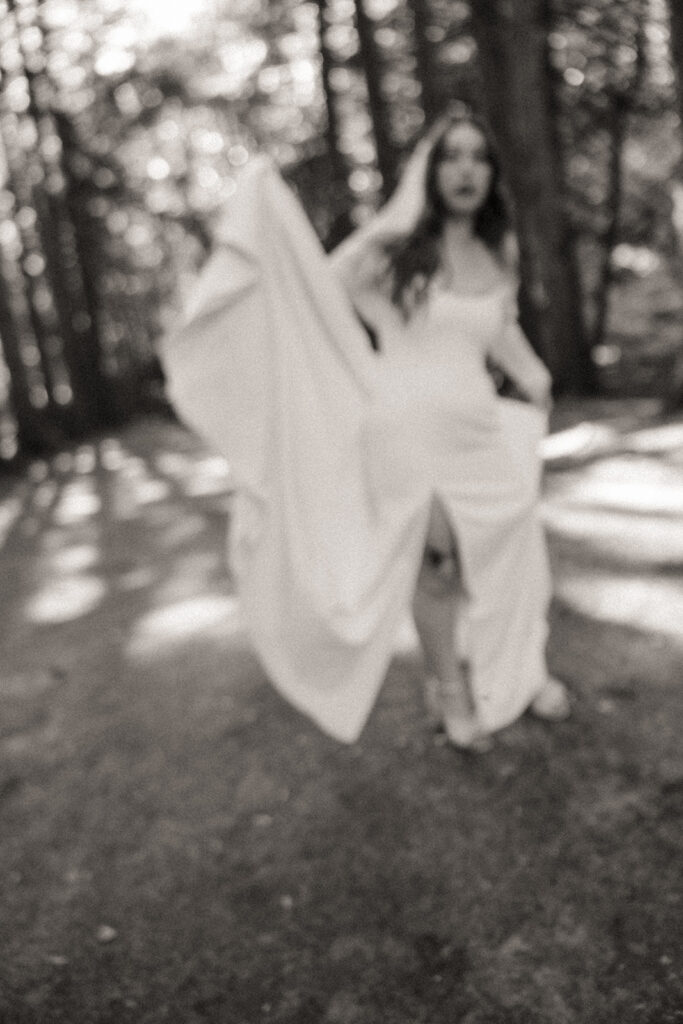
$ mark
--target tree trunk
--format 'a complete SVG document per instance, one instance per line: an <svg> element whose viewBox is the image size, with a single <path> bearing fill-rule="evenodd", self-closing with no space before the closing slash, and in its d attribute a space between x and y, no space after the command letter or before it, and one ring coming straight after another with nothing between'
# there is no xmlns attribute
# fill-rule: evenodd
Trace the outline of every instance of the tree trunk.
<svg viewBox="0 0 683 1024"><path fill-rule="evenodd" d="M681 127L683 131L683 6L680 0L669 0L671 43L671 49L678 82L678 104Z"/></svg>
<svg viewBox="0 0 683 1024"><path fill-rule="evenodd" d="M378 167L383 179L382 191L385 197L390 194L394 186L398 160L398 155L390 131L389 105L385 98L382 85L383 73L383 59L374 37L375 26L373 21L366 13L363 0L355 0L356 19L362 63L367 85L368 101L376 146Z"/></svg>
<svg viewBox="0 0 683 1024"><path fill-rule="evenodd" d="M26 454L39 454L58 448L64 439L54 427L50 427L45 418L31 403L26 370L20 355L20 341L13 315L7 286L0 267L0 343L5 364L9 373L9 399L16 422L19 451Z"/></svg>
<svg viewBox="0 0 683 1024"><path fill-rule="evenodd" d="M327 116L325 130L325 139L331 161L335 170L343 180L346 170L339 146L339 119L334 90L331 81L336 62L327 44L326 37L328 26L326 18L329 0L317 0L318 24L320 42L321 64L321 78Z"/></svg>
<svg viewBox="0 0 683 1024"><path fill-rule="evenodd" d="M550 26L550 4L545 0L472 0L473 27L478 46L483 97L500 150L503 167L514 201L520 249L528 334L549 366L558 392L589 393L595 390L595 375L584 327L579 281L573 249L573 239L564 209L562 184L563 170L555 124L551 77L547 49L547 36Z"/></svg>
<svg viewBox="0 0 683 1024"><path fill-rule="evenodd" d="M427 124L433 121L440 112L442 105L439 87L436 76L436 59L435 46L430 40L428 35L431 24L429 5L429 0L407 0L407 5L413 17L414 31L414 50L419 80L422 88L422 104Z"/></svg>
<svg viewBox="0 0 683 1024"><path fill-rule="evenodd" d="M65 182L62 195L53 200L55 215L62 218L71 235L77 279L77 291L87 325L80 334L80 362L82 383L89 394L90 415L96 424L111 426L116 420L111 389L102 369L100 312L101 298L99 292L97 271L103 260L102 247L93 240L95 230L89 221L82 196L81 181L73 175L73 165L78 154L78 142L71 123L63 113L55 113L54 127L62 147L61 169Z"/></svg>
<svg viewBox="0 0 683 1024"><path fill-rule="evenodd" d="M333 73L338 64L326 41L328 25L326 16L329 6L329 0L317 0L318 20L321 60L321 78L326 109L325 142L334 177L342 192L341 213L336 216L325 242L327 248L332 248L342 240L352 228L352 222L350 217L352 198L348 182L349 168L341 150L340 141L341 137L340 122L335 90L332 84Z"/></svg>
<svg viewBox="0 0 683 1024"><path fill-rule="evenodd" d="M623 193L623 152L626 124L626 111L622 97L614 103L612 124L610 130L608 177L607 216L607 226L601 237L602 252L594 322L591 327L590 336L592 348L604 343L610 308L610 295L612 280L612 254L619 236L619 222Z"/></svg>
<svg viewBox="0 0 683 1024"><path fill-rule="evenodd" d="M683 6L680 0L669 0L671 52L677 79L677 96L681 133L683 136ZM666 402L667 411L680 411L683 407L683 352L679 352L674 374L671 391ZM683 252L683 235L679 234L679 245Z"/></svg>
<svg viewBox="0 0 683 1024"><path fill-rule="evenodd" d="M638 101L646 66L645 42L646 4L641 3L636 11L635 43L636 55L632 80L612 97L610 113L610 124L606 126L610 134L608 173L608 188L606 204L607 216L607 226L601 238L603 251L598 290L595 320L591 332L591 347L604 343L609 320L611 293L613 278L613 251L619 240L621 212L624 188L623 152L628 130L629 117L634 106Z"/></svg>

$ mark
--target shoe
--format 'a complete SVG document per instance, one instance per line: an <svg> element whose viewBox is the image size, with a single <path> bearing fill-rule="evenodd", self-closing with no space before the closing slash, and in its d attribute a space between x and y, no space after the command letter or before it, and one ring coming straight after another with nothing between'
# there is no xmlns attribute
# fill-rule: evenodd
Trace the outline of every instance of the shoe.
<svg viewBox="0 0 683 1024"><path fill-rule="evenodd" d="M543 688L534 699L530 706L531 712L538 717L550 721L564 721L571 715L571 706L567 689L563 683L554 677L549 677Z"/></svg>
<svg viewBox="0 0 683 1024"><path fill-rule="evenodd" d="M423 685L423 694L425 706L428 718L431 724L436 727L442 724L442 712L441 685L439 680L434 676L429 675L425 677Z"/></svg>
<svg viewBox="0 0 683 1024"><path fill-rule="evenodd" d="M424 695L428 713L433 724L442 726L449 744L460 750L484 754L493 748L493 742L490 737L484 734L475 716L468 707L466 690L460 686L446 687L437 677L427 675L424 685Z"/></svg>
<svg viewBox="0 0 683 1024"><path fill-rule="evenodd" d="M492 738L483 732L479 724L473 716L459 719L451 717L444 721L445 731L449 744L459 750L478 754L489 753L493 748L494 744Z"/></svg>

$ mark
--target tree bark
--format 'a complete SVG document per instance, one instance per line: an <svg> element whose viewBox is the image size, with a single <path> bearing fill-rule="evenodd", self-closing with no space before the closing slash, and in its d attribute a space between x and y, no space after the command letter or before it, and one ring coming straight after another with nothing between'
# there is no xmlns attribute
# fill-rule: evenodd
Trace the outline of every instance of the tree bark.
<svg viewBox="0 0 683 1024"><path fill-rule="evenodd" d="M629 118L633 108L637 103L646 67L645 42L645 25L647 12L643 3L636 12L635 48L636 56L632 81L613 95L610 112L610 123L607 127L610 135L608 174L608 188L606 204L607 216L607 226L601 238L603 251L598 290L595 320L590 334L592 347L604 343L609 320L611 293L613 278L613 251L619 240L620 222L624 188L623 150L627 136Z"/></svg>
<svg viewBox="0 0 683 1024"><path fill-rule="evenodd" d="M671 43L671 50L676 71L678 86L678 105L681 128L683 132L683 6L680 0L669 0Z"/></svg>
<svg viewBox="0 0 683 1024"><path fill-rule="evenodd" d="M31 403L26 369L20 355L20 340L14 319L8 289L0 266L0 344L5 364L9 373L9 398L17 429L17 441L20 452L24 454L39 454L56 449L65 439Z"/></svg>
<svg viewBox="0 0 683 1024"><path fill-rule="evenodd" d="M383 179L382 191L385 197L390 194L394 186L398 160L398 154L390 132L389 106L385 99L382 85L383 59L374 37L375 26L373 20L368 16L364 6L364 0L355 0L356 20L362 63L367 85L369 109L372 121L376 146L378 167Z"/></svg>
<svg viewBox="0 0 683 1024"><path fill-rule="evenodd" d="M473 28L478 47L483 97L500 151L504 171L514 200L516 227L519 240L527 331L551 370L557 392L590 393L595 390L595 374L585 330L579 281L571 231L564 209L562 181L563 169L555 123L554 101L546 38L550 28L550 3L546 0L472 0Z"/></svg>
<svg viewBox="0 0 683 1024"><path fill-rule="evenodd" d="M329 0L317 0L318 26L320 41L321 67L321 76L326 113L325 139L330 159L336 172L343 178L346 170L339 146L339 119L334 90L331 83L332 75L337 63L334 58L326 41L326 34L328 27L326 16Z"/></svg>
<svg viewBox="0 0 683 1024"><path fill-rule="evenodd" d="M670 40L671 52L677 80L677 97L681 132L683 136L683 6L680 0L669 0ZM667 411L680 411L683 407L683 353L679 353L678 359L674 372L671 391L666 402ZM679 241L683 250L683 236L679 235Z"/></svg>
<svg viewBox="0 0 683 1024"><path fill-rule="evenodd" d="M329 0L316 0L320 43L321 65L321 78L326 111L325 142L333 175L342 193L341 213L336 216L325 242L327 248L332 248L342 240L352 228L352 222L350 217L352 198L348 182L349 168L340 146L341 135L339 113L336 98L336 92L332 84L333 73L338 64L326 41L326 34L328 27L326 15L329 5Z"/></svg>
<svg viewBox="0 0 683 1024"><path fill-rule="evenodd" d="M87 317L87 325L80 334L80 343L72 358L78 358L80 383L88 396L89 417L94 425L109 426L116 422L113 397L102 369L100 313L101 297L99 293L97 268L102 267L103 257L100 244L94 238L95 230L85 209L82 182L73 174L73 165L78 154L78 140L69 119L62 112L54 115L54 129L62 145L61 170L64 176L63 193L52 201L55 217L60 217L71 238L75 263L74 274L77 280L76 295L80 313Z"/></svg>
<svg viewBox="0 0 683 1024"><path fill-rule="evenodd" d="M414 50L420 83L422 88L422 104L427 124L433 121L440 112L442 105L440 91L436 77L436 56L434 44L430 42L428 34L431 24L428 0L407 0L407 5L412 15L414 27Z"/></svg>
<svg viewBox="0 0 683 1024"><path fill-rule="evenodd" d="M37 213L37 228L45 261L45 277L50 287L58 319L62 343L62 354L69 373L72 395L68 408L72 431L76 436L107 422L108 400L106 385L100 369L101 356L96 327L97 308L90 301L81 254L78 249L75 226L69 215L65 200L65 188L69 188L69 168L61 158L51 161L43 155L47 147L39 145L35 152L25 153L26 163L40 169L40 181L32 186L30 203ZM55 119L44 100L51 90L45 75L44 63L37 68L28 60L22 43L17 0L7 0L8 11L15 21L17 44L22 60L21 74L25 79L29 101L26 114L33 122L40 142L52 141L56 133ZM42 0L36 0L34 7L34 25L43 32L43 55L46 49L47 31L41 20ZM61 174L66 184L57 192L45 186L52 172ZM64 419L67 410L63 409L59 412Z"/></svg>

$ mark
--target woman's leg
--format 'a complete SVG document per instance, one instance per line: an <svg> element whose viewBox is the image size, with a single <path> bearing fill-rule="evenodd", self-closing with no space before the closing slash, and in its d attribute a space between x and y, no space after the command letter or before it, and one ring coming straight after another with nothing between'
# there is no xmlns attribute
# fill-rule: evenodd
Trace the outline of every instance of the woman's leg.
<svg viewBox="0 0 683 1024"><path fill-rule="evenodd" d="M436 497L432 504L423 560L413 601L413 615L423 651L428 678L427 698L433 712L439 710L450 739L457 746L480 747L480 732L475 719L471 698L455 644L455 626L459 603L462 597L463 584L456 542L445 508Z"/></svg>

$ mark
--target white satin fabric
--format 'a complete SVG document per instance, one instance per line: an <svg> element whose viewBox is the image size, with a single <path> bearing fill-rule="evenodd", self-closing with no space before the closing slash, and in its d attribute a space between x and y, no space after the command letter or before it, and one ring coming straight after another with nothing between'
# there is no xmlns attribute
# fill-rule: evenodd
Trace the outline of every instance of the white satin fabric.
<svg viewBox="0 0 683 1024"><path fill-rule="evenodd" d="M183 419L229 460L238 489L230 535L230 558L250 639L273 683L281 693L331 735L345 742L356 741L375 701L411 601L420 565L431 500L438 494L447 509L458 541L467 587L466 620L473 695L485 730L499 729L521 714L546 681L544 653L549 582L544 541L536 510L539 481L538 444L545 429L545 416L530 406L496 397L484 365L485 353L504 347L511 294L505 287L483 296L455 296L433 288L425 307L405 326L389 311L381 329L382 355L373 354L345 293L299 205L268 161L258 159L246 172L218 232L218 247L203 272L184 320L163 344L170 398Z"/></svg>

